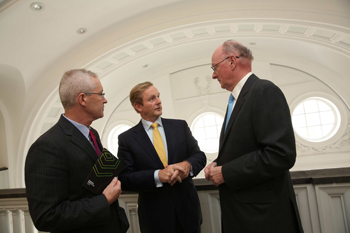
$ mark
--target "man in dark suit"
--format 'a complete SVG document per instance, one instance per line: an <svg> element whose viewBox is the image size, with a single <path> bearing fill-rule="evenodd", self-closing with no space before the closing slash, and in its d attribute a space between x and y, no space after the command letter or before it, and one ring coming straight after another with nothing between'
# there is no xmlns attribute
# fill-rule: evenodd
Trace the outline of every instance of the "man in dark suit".
<svg viewBox="0 0 350 233"><path fill-rule="evenodd" d="M103 89L96 73L82 69L68 71L64 74L60 83L59 90L60 98L64 108L65 112L54 126L36 140L29 150L25 165L25 174L26 192L31 216L35 226L39 231L86 233L112 233L127 232L128 224L124 210L120 208L117 199L121 193L121 184L116 177L104 190L102 194L96 195L82 185L90 172L102 150L102 146L97 131L89 127L93 121L104 116L104 104L108 102L104 97Z"/></svg>
<svg viewBox="0 0 350 233"><path fill-rule="evenodd" d="M137 84L130 92L130 100L133 107L142 117L141 121L135 126L119 136L119 145L118 156L126 165L126 167L119 176L123 189L139 192L138 207L138 211L140 227L142 233L199 233L202 221L200 205L198 195L192 180L204 167L206 163L206 159L205 155L199 148L197 142L192 135L188 126L184 120L178 120L161 118L162 110L162 106L159 91L149 82ZM163 152L158 148L156 135L159 135ZM154 124L157 126L153 130Z"/></svg>
<svg viewBox="0 0 350 233"><path fill-rule="evenodd" d="M303 232L298 211L295 195L291 181L289 170L294 164L296 159L296 152L295 141L289 108L285 98L280 89L270 81L260 79L251 73L251 63L253 59L251 51L240 43L231 40L225 42L215 50L212 59L213 79L217 79L223 88L231 92L233 97L229 97L234 106L229 105L221 132L218 156L216 160L205 168L205 177L219 187L219 192L222 215L222 232L266 233L277 232L290 233Z"/></svg>

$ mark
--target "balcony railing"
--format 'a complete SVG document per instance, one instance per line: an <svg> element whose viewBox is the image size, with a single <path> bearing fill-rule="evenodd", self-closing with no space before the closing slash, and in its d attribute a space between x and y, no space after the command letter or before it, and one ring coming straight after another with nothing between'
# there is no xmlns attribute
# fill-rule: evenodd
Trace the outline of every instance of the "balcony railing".
<svg viewBox="0 0 350 233"><path fill-rule="evenodd" d="M350 168L338 168L336 169L329 169L291 172L292 179L302 222L305 233L325 233L350 232ZM10 189L0 190L0 233L36 233L38 232L33 225L28 210L28 205L25 193L25 188L19 189ZM221 217L219 201L219 196L217 187L208 182L204 179L195 179L194 181L199 195L203 216L202 233L217 233L221 232L220 222ZM125 193L120 196L119 201L120 205L125 209L130 223L130 228L128 233L140 233L137 212L137 201L138 195L134 193Z"/></svg>

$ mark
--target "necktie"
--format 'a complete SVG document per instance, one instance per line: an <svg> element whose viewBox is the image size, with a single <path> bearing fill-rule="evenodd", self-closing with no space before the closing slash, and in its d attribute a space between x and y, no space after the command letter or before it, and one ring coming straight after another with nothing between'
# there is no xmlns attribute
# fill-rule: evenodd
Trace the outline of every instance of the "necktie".
<svg viewBox="0 0 350 233"><path fill-rule="evenodd" d="M96 140L96 138L91 129L90 128L89 134L92 141L94 145L95 149L96 152L99 157L101 154L101 152Z"/></svg>
<svg viewBox="0 0 350 233"><path fill-rule="evenodd" d="M227 112L227 116L225 126L225 130L226 132L226 128L230 118L232 111L234 100L234 98L232 94L231 93L229 100L228 108Z"/></svg>
<svg viewBox="0 0 350 233"><path fill-rule="evenodd" d="M166 154L162 138L158 129L158 123L154 123L151 125L153 129L153 138L154 146L158 154L158 155L164 166L165 168L168 164Z"/></svg>

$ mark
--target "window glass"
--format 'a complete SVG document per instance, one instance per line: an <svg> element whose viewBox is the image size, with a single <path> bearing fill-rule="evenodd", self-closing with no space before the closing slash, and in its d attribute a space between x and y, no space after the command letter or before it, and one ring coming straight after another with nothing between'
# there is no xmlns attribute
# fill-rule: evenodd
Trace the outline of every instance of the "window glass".
<svg viewBox="0 0 350 233"><path fill-rule="evenodd" d="M304 100L300 103L297 106L294 110L292 116L292 121L295 132L301 137L306 140L314 142L319 142L327 140L336 134L339 128L341 122L339 110L337 108L332 102L324 98L316 97L312 97Z"/></svg>
<svg viewBox="0 0 350 233"><path fill-rule="evenodd" d="M108 148L111 153L115 156L117 156L118 148L118 136L125 131L131 128L131 126L125 124L122 124L118 125L112 129L108 137Z"/></svg>
<svg viewBox="0 0 350 233"><path fill-rule="evenodd" d="M207 112L200 115L194 120L191 126L191 130L194 136L198 142L200 149L208 153L214 153L218 151L220 133L223 121L223 117L220 115L216 113L211 112Z"/></svg>

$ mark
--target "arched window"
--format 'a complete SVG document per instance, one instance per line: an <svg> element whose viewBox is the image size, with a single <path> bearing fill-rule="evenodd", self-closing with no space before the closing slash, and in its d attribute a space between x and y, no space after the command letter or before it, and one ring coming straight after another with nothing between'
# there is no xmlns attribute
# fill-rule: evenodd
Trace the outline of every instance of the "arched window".
<svg viewBox="0 0 350 233"><path fill-rule="evenodd" d="M341 120L340 114L338 109L332 102L327 99L319 97L310 97L302 101L297 105L292 114L292 120L294 129L297 134L302 138L308 141L313 142L320 142L325 141L329 139L336 134L339 129Z"/></svg>
<svg viewBox="0 0 350 233"><path fill-rule="evenodd" d="M122 133L131 128L131 126L125 124L121 124L119 125L118 125L112 129L108 136L108 148L113 155L117 156L118 148L118 136Z"/></svg>
<svg viewBox="0 0 350 233"><path fill-rule="evenodd" d="M200 149L208 153L214 153L218 151L220 133L223 121L223 117L220 115L216 113L212 112L206 112L196 117L191 126L191 128L193 135L196 139L198 142Z"/></svg>

